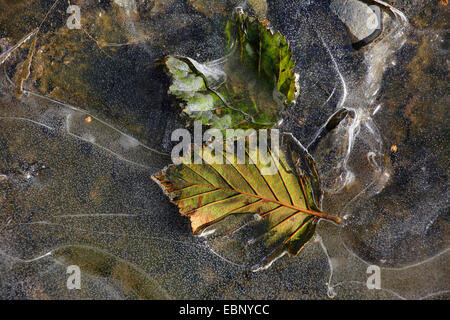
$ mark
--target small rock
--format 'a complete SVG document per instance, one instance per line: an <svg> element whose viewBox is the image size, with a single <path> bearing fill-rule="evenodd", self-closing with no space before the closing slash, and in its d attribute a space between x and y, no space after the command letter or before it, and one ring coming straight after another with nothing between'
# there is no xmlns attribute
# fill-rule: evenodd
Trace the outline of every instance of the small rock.
<svg viewBox="0 0 450 320"><path fill-rule="evenodd" d="M378 19L377 14L366 4L358 0L331 0L330 7L333 13L337 15L341 21L345 24L354 38L358 41L365 39L375 31L380 26Z"/></svg>

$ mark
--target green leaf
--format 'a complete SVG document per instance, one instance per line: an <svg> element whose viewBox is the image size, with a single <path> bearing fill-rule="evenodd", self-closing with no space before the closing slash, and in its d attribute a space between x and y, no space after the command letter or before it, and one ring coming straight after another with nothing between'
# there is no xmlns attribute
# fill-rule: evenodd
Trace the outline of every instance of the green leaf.
<svg viewBox="0 0 450 320"><path fill-rule="evenodd" d="M185 162L178 165L172 165L153 177L177 206L181 214L190 218L193 233L197 235L202 233L207 227L216 224L229 217L250 214L257 215L265 221L264 228L261 235L253 242L262 242L265 247L270 248L271 256L266 259L268 264L282 252L287 251L295 256L313 236L318 219L325 218L341 224L341 218L320 212L317 205L319 193L319 179L312 159L303 148L300 152L276 150L249 149L246 143L245 164L238 164L236 156L232 156L226 151L214 152L215 163L206 145L200 154L205 164L190 164ZM278 164L273 175L264 175L264 168ZM260 153L272 161L268 163L261 158L256 156ZM230 144L224 143L225 150L232 150ZM222 159L223 164L216 164L218 159ZM237 143L246 137L232 142Z"/></svg>
<svg viewBox="0 0 450 320"><path fill-rule="evenodd" d="M170 56L166 58L165 62L173 81L168 92L183 101L184 111L189 117L195 120L201 120L203 124L222 130L227 128L238 129L258 129L271 128L282 119L280 113L285 107L292 105L297 93L294 69L295 65L289 43L279 32L273 33L265 24L241 14L237 14L227 23L226 32L231 53L227 56L216 61L202 64L190 58L177 56Z"/></svg>

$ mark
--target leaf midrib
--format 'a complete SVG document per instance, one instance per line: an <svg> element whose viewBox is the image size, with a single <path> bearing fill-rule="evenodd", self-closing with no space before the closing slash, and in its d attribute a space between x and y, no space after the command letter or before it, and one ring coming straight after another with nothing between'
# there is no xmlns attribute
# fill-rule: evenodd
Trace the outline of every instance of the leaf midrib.
<svg viewBox="0 0 450 320"><path fill-rule="evenodd" d="M203 184L191 183L190 186L206 187L224 191L231 192L259 199L263 201L268 202L275 203L281 206L289 208L298 211L296 214L298 214L298 212L303 213L315 216L321 218L333 221L339 224L342 223L341 218L324 213L316 211L300 208L296 206L287 204L283 202L277 200L271 199L266 198L256 194L253 194L238 190L216 186L212 184L206 185L208 184ZM212 202L197 208L193 211L215 204L217 202ZM221 201L228 199L229 198L221 199ZM230 197L236 196L235 194Z"/></svg>

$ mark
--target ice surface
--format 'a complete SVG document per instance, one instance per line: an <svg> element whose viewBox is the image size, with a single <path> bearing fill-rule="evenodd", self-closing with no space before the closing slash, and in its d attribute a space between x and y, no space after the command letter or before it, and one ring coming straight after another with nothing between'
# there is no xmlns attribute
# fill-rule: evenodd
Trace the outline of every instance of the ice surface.
<svg viewBox="0 0 450 320"><path fill-rule="evenodd" d="M450 290L448 256L448 90L447 45L439 5L428 1L410 1L398 9L383 8L384 32L372 43L357 52L351 48L351 39L342 21L332 13L325 1L258 1L246 1L208 7L208 1L188 1L170 0L142 4L137 1L117 1L110 5L100 5L95 1L84 1L87 23L82 30L65 31L65 3L57 5L42 27L29 80L25 82L23 96L15 96L13 78L17 63L25 58L29 47L25 44L1 64L0 123L0 296L6 298L217 298L303 299L321 298L444 298ZM283 130L291 132L306 146L310 145L322 179L324 212L345 217L342 227L321 220L316 238L296 257L283 256L265 270L252 273L247 264L248 257L232 255L233 249L255 236L258 221L252 217L243 217L251 223L228 237L193 237L187 218L182 218L150 177L170 163L170 133L185 124L178 116L174 101L167 97L168 81L158 63L166 54L180 54L202 61L213 61L224 56L223 24L237 4L249 13L265 17L290 40L300 76L301 92L295 105L284 114ZM20 7L20 1L1 15L0 32L8 49L39 25L49 8L37 5L24 11L38 21L24 29L6 24ZM312 143L330 117L342 107L350 111L340 125L317 143ZM82 271L82 290L67 290L66 266L79 265ZM381 267L381 290L369 290L366 285L369 264ZM250 252L250 258L260 258L261 251Z"/></svg>

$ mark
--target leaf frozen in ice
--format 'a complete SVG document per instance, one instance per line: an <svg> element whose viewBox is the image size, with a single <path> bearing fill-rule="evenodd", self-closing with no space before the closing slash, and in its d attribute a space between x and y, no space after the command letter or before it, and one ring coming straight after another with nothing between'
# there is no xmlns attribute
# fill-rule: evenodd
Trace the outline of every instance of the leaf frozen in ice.
<svg viewBox="0 0 450 320"><path fill-rule="evenodd" d="M227 22L226 33L231 52L226 58L207 63L200 63L188 57L170 56L166 58L165 63L172 77L172 83L168 92L183 101L184 113L194 120L201 120L203 124L222 130L227 128L240 129L255 128L253 129L271 128L281 119L280 112L294 102L297 92L296 75L294 71L295 64L289 42L280 32L275 33L264 23L250 18L242 14L237 14Z"/></svg>
<svg viewBox="0 0 450 320"><path fill-rule="evenodd" d="M216 152L213 158L204 146L202 153L195 149L191 156L196 152L203 160L204 164L194 164L188 160L178 165L172 165L153 177L178 207L181 214L190 218L193 233L199 235L207 228L229 217L256 216L263 224L258 236L248 242L248 246L263 243L264 251L269 252L263 264L268 264L285 251L294 255L298 254L314 235L317 221L321 218L327 219L340 223L342 219L320 212L318 207L319 179L312 159L306 151L300 153L290 149L283 151L279 149L264 150L259 147L252 149L246 144L245 164L240 164L236 156L229 152L230 144L225 143L227 151ZM231 233L240 227L228 225L229 229L224 233ZM274 174L267 174L265 170L275 165ZM237 141L250 138L241 137ZM250 221L244 221L245 225Z"/></svg>

